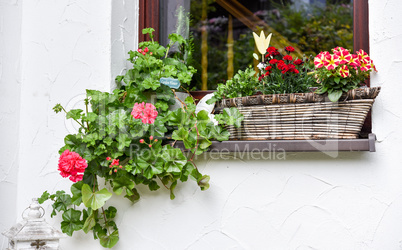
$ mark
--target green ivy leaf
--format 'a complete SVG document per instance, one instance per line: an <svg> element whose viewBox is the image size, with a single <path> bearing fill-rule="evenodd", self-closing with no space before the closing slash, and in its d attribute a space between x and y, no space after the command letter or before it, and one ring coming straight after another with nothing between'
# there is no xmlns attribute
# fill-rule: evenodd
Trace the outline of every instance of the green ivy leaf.
<svg viewBox="0 0 402 250"><path fill-rule="evenodd" d="M175 130L172 135L172 139L175 140L179 140L181 141L188 137L189 132L187 131L189 130L187 130L182 127L178 130Z"/></svg>
<svg viewBox="0 0 402 250"><path fill-rule="evenodd" d="M110 146L113 142L113 139L110 137L105 137L107 138L103 139L103 141L106 145Z"/></svg>
<svg viewBox="0 0 402 250"><path fill-rule="evenodd" d="M180 179L183 183L184 182L188 180L188 177L192 172L195 168L193 164L191 162L187 162L185 166L183 168L182 173L180 177Z"/></svg>
<svg viewBox="0 0 402 250"><path fill-rule="evenodd" d="M82 188L82 199L84 203L85 206L88 207L93 208L91 209L96 210L102 207L108 199L110 199L112 195L105 187L101 190L96 192L93 192L89 186L90 185L84 184Z"/></svg>
<svg viewBox="0 0 402 250"><path fill-rule="evenodd" d="M204 139L200 141L199 144L199 148L203 150L209 149L207 148L213 143L207 139Z"/></svg>
<svg viewBox="0 0 402 250"><path fill-rule="evenodd" d="M226 130L219 126L212 126L211 129L211 135L209 135L219 141L224 141L229 139L230 133Z"/></svg>
<svg viewBox="0 0 402 250"><path fill-rule="evenodd" d="M62 232L68 234L66 235L72 236L73 232L76 231L81 230L83 226L82 222L80 220L81 215L81 211L70 208L62 214L63 221L61 223L61 228Z"/></svg>
<svg viewBox="0 0 402 250"><path fill-rule="evenodd" d="M140 198L140 196L136 188L131 189L133 190L127 190L126 193L125 198L129 199L131 202L136 203Z"/></svg>
<svg viewBox="0 0 402 250"><path fill-rule="evenodd" d="M175 197L174 192L174 190L177 184L177 180L175 181L171 184L171 185L169 189L170 189L170 198L172 201Z"/></svg>
<svg viewBox="0 0 402 250"><path fill-rule="evenodd" d="M98 143L98 145L96 145L96 148L94 152L95 155L98 156L102 155L107 152L106 146L104 144Z"/></svg>
<svg viewBox="0 0 402 250"><path fill-rule="evenodd" d="M186 149L190 149L195 147L197 140L197 132L196 130L192 130L189 134L188 132L188 136L184 138L183 142Z"/></svg>
<svg viewBox="0 0 402 250"><path fill-rule="evenodd" d="M237 127L239 127L241 126L241 122L245 119L244 118L243 114L240 113L237 108L233 107L229 108L224 108L223 112L224 113L215 115L215 118L221 123L229 125L233 125Z"/></svg>
<svg viewBox="0 0 402 250"><path fill-rule="evenodd" d="M159 81L152 78L146 78L142 83L142 84L145 88L146 89L150 89L155 90L160 86L160 82Z"/></svg>
<svg viewBox="0 0 402 250"><path fill-rule="evenodd" d="M158 190L160 187L157 183L156 181L152 180L148 185L149 189L152 191Z"/></svg>

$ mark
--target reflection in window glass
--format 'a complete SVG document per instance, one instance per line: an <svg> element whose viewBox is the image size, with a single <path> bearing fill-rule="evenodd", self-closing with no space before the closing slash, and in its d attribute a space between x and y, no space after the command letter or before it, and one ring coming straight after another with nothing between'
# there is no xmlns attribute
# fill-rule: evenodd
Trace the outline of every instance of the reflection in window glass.
<svg viewBox="0 0 402 250"><path fill-rule="evenodd" d="M310 55L315 55L322 51L339 46L349 49L353 49L353 0L260 0L256 1L242 0L166 0L161 6L161 43L166 43L167 33L178 32L185 36L189 36L194 47L190 62L198 71L193 83L193 88L200 89L215 89L217 84L231 78L238 70L257 63L252 55L255 51L252 31L259 33L262 29L266 34L273 33L270 45L280 50L290 45L296 48L295 56Z"/></svg>

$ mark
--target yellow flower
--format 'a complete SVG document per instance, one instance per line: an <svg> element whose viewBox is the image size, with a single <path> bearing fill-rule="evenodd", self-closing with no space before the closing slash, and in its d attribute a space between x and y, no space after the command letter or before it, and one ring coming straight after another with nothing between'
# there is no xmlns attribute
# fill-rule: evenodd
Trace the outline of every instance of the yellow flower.
<svg viewBox="0 0 402 250"><path fill-rule="evenodd" d="M259 37L254 31L253 33L254 39L258 50L261 55L263 55L265 54L268 47L269 47L270 39L271 39L272 33L270 33L266 38L263 31L262 30Z"/></svg>

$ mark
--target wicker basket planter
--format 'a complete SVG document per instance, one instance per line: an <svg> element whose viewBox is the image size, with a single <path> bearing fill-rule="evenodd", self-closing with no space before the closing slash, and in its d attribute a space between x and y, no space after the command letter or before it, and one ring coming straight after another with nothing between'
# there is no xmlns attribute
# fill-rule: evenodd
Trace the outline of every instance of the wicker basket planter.
<svg viewBox="0 0 402 250"><path fill-rule="evenodd" d="M228 126L227 128L231 135L230 140L255 140L290 139L326 139L330 138L345 139L353 139L358 137L367 114L371 108L375 98L380 91L380 87L373 88L363 88L352 90L342 96L339 102L333 103L324 95L320 95L313 93L301 93L269 95L261 95L228 99L223 99L215 105L218 112L226 107L237 107L245 117L241 128L236 128L232 126Z"/></svg>

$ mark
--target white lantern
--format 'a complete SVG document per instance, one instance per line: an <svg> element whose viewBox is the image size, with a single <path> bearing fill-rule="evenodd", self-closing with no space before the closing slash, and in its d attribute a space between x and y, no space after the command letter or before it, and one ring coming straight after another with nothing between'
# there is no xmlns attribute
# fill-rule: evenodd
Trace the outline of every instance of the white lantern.
<svg viewBox="0 0 402 250"><path fill-rule="evenodd" d="M39 204L37 199L35 198L27 209L25 209L22 215L23 221L18 223L3 233L9 240L9 245L7 250L37 249L50 249L54 250L59 249L59 239L66 236L56 229L55 229L48 224L43 217L45 212L43 208Z"/></svg>

